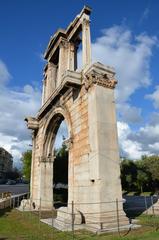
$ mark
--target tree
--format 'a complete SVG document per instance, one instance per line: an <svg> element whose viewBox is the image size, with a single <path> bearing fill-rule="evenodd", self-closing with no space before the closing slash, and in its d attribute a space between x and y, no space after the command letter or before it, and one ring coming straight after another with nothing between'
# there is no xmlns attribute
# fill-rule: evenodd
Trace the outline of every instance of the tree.
<svg viewBox="0 0 159 240"><path fill-rule="evenodd" d="M144 155L141 160L142 164L149 174L151 179L150 182L151 180L151 185L153 189L154 190L158 190L159 188L159 156L157 155L148 156Z"/></svg>
<svg viewBox="0 0 159 240"><path fill-rule="evenodd" d="M31 166L32 152L31 150L27 150L27 151L23 153L22 157L23 167L23 171L22 169L24 177L24 178L29 181L30 181L31 171Z"/></svg>
<svg viewBox="0 0 159 240"><path fill-rule="evenodd" d="M67 148L65 144L63 144L62 147L57 150L55 150L55 154L54 169L54 183L56 184L60 182L61 183L67 184L68 182L68 153ZM31 171L31 166L32 152L31 150L27 150L27 151L23 153L22 158L23 165L23 169L22 171L24 176L26 180L30 181Z"/></svg>
<svg viewBox="0 0 159 240"><path fill-rule="evenodd" d="M121 161L121 178L122 188L125 190L129 191L133 191L136 187L137 171L137 167L134 161L127 159L125 159Z"/></svg>
<svg viewBox="0 0 159 240"><path fill-rule="evenodd" d="M8 179L15 180L21 177L21 173L20 172L17 168L13 168L11 171L7 171L5 174L5 178Z"/></svg>
<svg viewBox="0 0 159 240"><path fill-rule="evenodd" d="M148 186L149 179L148 174L142 170L138 169L137 172L137 178L136 183L137 189L141 192L143 192L145 190L146 186L147 184Z"/></svg>
<svg viewBox="0 0 159 240"><path fill-rule="evenodd" d="M67 184L68 182L68 152L67 148L65 144L62 144L62 147L55 151L55 155L54 168L54 182L55 184L60 183L62 183Z"/></svg>
<svg viewBox="0 0 159 240"><path fill-rule="evenodd" d="M121 180L123 189L127 191L135 191L133 190L142 191L154 191L159 190L159 156L155 155L151 156L148 156L144 155L140 160L134 161L126 159L124 159L121 163Z"/></svg>
<svg viewBox="0 0 159 240"><path fill-rule="evenodd" d="M56 201L60 201L66 203L68 200L68 191L67 187L68 183L68 151L66 146L63 142L62 147L55 151L55 158L53 172L53 176L54 190L53 188L54 194L54 200ZM63 187L57 188L57 185L55 185L59 183L62 183Z"/></svg>

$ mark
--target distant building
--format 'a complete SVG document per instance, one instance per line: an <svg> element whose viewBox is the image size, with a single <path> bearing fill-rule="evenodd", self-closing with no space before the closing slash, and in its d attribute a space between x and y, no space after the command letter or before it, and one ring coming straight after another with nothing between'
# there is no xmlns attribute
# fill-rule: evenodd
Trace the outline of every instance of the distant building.
<svg viewBox="0 0 159 240"><path fill-rule="evenodd" d="M4 178L6 173L7 172L8 172L12 170L13 162L13 158L11 154L7 151L4 148L0 147L0 178Z"/></svg>

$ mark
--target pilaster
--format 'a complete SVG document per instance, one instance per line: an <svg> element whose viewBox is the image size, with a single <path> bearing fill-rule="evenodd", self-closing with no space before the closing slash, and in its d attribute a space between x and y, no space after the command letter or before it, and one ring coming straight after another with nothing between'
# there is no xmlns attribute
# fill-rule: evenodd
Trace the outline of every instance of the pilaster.
<svg viewBox="0 0 159 240"><path fill-rule="evenodd" d="M57 70L57 66L51 62L48 63L47 78L47 93L48 91L47 97L50 97L51 93L52 94L56 87Z"/></svg>
<svg viewBox="0 0 159 240"><path fill-rule="evenodd" d="M82 25L82 60L83 68L87 67L86 66L91 64L91 44L90 27L90 21L88 17L89 16L87 16L83 18Z"/></svg>
<svg viewBox="0 0 159 240"><path fill-rule="evenodd" d="M68 43L66 39L62 38L60 43L59 46L59 60L58 73L57 80L57 84L56 88L57 87L60 85L62 78L62 77L64 73L68 68L68 59L69 61L68 54Z"/></svg>

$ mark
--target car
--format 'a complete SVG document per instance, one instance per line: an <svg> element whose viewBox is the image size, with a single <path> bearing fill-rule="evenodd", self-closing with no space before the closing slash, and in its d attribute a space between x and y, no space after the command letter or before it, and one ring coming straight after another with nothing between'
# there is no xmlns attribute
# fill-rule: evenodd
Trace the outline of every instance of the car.
<svg viewBox="0 0 159 240"><path fill-rule="evenodd" d="M29 184L29 181L24 179L23 179L21 183L25 184Z"/></svg>
<svg viewBox="0 0 159 240"><path fill-rule="evenodd" d="M6 184L7 185L15 185L16 183L16 181L14 180L8 180Z"/></svg>

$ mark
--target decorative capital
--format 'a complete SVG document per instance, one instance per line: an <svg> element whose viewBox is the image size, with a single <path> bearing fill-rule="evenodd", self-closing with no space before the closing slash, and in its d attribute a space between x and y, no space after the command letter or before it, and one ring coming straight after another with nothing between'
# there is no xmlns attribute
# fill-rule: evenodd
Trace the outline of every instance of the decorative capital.
<svg viewBox="0 0 159 240"><path fill-rule="evenodd" d="M33 117L28 117L24 119L27 123L27 125L28 129L37 130L39 127L39 123L37 119Z"/></svg>
<svg viewBox="0 0 159 240"><path fill-rule="evenodd" d="M71 146L72 148L73 140L71 136L70 138L63 141L63 142L66 146L68 151L69 149L70 151Z"/></svg>
<svg viewBox="0 0 159 240"><path fill-rule="evenodd" d="M63 38L62 38L60 42L60 45L59 46L64 48L68 48L68 44L69 44L67 40Z"/></svg>
<svg viewBox="0 0 159 240"><path fill-rule="evenodd" d="M114 89L116 84L117 84L117 80L114 78L114 74L109 73L101 74L97 73L93 72L95 73L86 74L84 80L84 84L87 91L93 84L96 84L102 86L106 88Z"/></svg>
<svg viewBox="0 0 159 240"><path fill-rule="evenodd" d="M85 18L84 18L82 22L83 25L88 26L90 25L90 20Z"/></svg>
<svg viewBox="0 0 159 240"><path fill-rule="evenodd" d="M48 70L52 70L50 69L55 68L57 67L54 63L50 62L48 62Z"/></svg>
<svg viewBox="0 0 159 240"><path fill-rule="evenodd" d="M48 163L53 162L54 162L55 156L50 154L47 156L40 156L39 158L39 162L47 163L50 162Z"/></svg>

